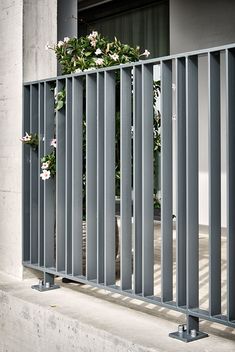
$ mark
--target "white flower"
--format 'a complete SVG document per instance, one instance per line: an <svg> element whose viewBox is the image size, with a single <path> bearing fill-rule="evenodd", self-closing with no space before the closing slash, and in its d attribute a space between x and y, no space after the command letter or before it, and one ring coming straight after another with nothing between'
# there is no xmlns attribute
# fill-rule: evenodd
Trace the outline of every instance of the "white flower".
<svg viewBox="0 0 235 352"><path fill-rule="evenodd" d="M144 56L148 57L150 54L150 53L146 48L144 52L144 53L139 56Z"/></svg>
<svg viewBox="0 0 235 352"><path fill-rule="evenodd" d="M56 99L58 92L58 90L56 86L54 89L54 96Z"/></svg>
<svg viewBox="0 0 235 352"><path fill-rule="evenodd" d="M115 61L117 61L119 59L119 55L115 53L114 54L110 54L110 57Z"/></svg>
<svg viewBox="0 0 235 352"><path fill-rule="evenodd" d="M104 61L102 58L99 58L95 60L96 65L100 65L98 66L103 65Z"/></svg>
<svg viewBox="0 0 235 352"><path fill-rule="evenodd" d="M78 68L73 72L78 73L82 72L83 71L79 68Z"/></svg>
<svg viewBox="0 0 235 352"><path fill-rule="evenodd" d="M64 43L68 43L70 39L69 37L65 37L64 39Z"/></svg>
<svg viewBox="0 0 235 352"><path fill-rule="evenodd" d="M93 32L89 34L88 39L91 40L95 39L98 35L98 32L96 31L91 31Z"/></svg>
<svg viewBox="0 0 235 352"><path fill-rule="evenodd" d="M48 169L49 165L49 161L45 162L43 162L41 167L42 169L43 170Z"/></svg>
<svg viewBox="0 0 235 352"><path fill-rule="evenodd" d="M50 144L52 146L55 148L56 148L56 142L57 144L56 139L53 139Z"/></svg>
<svg viewBox="0 0 235 352"><path fill-rule="evenodd" d="M96 41L95 39L91 40L91 44L90 42L91 46L96 47L97 40Z"/></svg>
<svg viewBox="0 0 235 352"><path fill-rule="evenodd" d="M64 44L64 42L63 41L59 41L57 45L58 48L62 47Z"/></svg>
<svg viewBox="0 0 235 352"><path fill-rule="evenodd" d="M40 175L41 178L43 178L41 179L45 181L46 180L50 178L50 174L51 174L49 170L43 170L43 171Z"/></svg>
<svg viewBox="0 0 235 352"><path fill-rule="evenodd" d="M21 138L19 139L23 142L26 142L31 141L32 137L33 136L29 135L26 131L25 134L26 132L25 136L24 136Z"/></svg>
<svg viewBox="0 0 235 352"><path fill-rule="evenodd" d="M95 52L95 55L100 55L102 52L100 48L97 48Z"/></svg>

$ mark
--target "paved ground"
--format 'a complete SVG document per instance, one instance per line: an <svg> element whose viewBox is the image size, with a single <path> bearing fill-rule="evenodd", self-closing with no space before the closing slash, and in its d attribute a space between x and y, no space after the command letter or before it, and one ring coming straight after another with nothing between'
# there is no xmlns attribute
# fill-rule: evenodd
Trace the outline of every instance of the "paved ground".
<svg viewBox="0 0 235 352"><path fill-rule="evenodd" d="M102 290L84 285L71 284L64 284L60 283L62 287L58 290L41 293L30 288L31 284L35 282L35 278L17 282L5 275L0 275L0 352L43 351L64 351L68 352L83 351L97 352L101 351L110 352L155 352L160 351L179 352L183 351L226 352L235 352L235 334L233 329L206 322L202 324L202 328L210 334L209 338L188 344L168 338L168 333L174 331L179 323L184 321L184 317L180 314L161 308Z"/></svg>
<svg viewBox="0 0 235 352"><path fill-rule="evenodd" d="M174 352L188 351L209 352L235 352L235 330L218 324L205 321L201 322L201 330L210 334L208 338L188 344L169 338L168 334L176 330L177 325L184 322L183 314L130 298L86 285L81 285L73 283L63 284L60 279L56 279L62 287L58 290L41 293L31 289L31 285L36 283L36 278L19 281L0 273L0 352L13 352L50 351L73 352L78 351L93 352ZM208 309L208 237L206 231L201 230L200 237L200 308ZM160 261L160 227L158 223L155 227L155 294L160 295L160 276L161 272ZM222 278L223 286L222 290L223 312L226 313L226 236L222 236ZM175 232L174 234L174 254L175 252Z"/></svg>

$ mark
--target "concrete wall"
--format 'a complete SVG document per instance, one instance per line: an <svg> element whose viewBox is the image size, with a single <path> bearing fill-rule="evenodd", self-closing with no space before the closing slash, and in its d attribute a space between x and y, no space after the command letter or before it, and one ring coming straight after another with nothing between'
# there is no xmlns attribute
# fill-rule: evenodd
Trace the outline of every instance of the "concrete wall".
<svg viewBox="0 0 235 352"><path fill-rule="evenodd" d="M24 81L36 80L56 76L57 72L57 61L53 51L51 50L45 50L45 46L48 42L52 45L57 42L57 0L24 0L24 28L23 32L24 46L23 56L24 70Z"/></svg>
<svg viewBox="0 0 235 352"><path fill-rule="evenodd" d="M0 61L0 171L0 270L18 277L22 277L22 247L21 214L22 210L21 203L21 167L22 163L21 144L19 139L22 134L22 86L23 80L33 80L56 75L56 59L53 52L45 50L45 45L48 41L55 44L57 40L57 11L56 0L40 0L36 1L30 0L1 0L0 5L0 40L1 44Z"/></svg>
<svg viewBox="0 0 235 352"><path fill-rule="evenodd" d="M0 56L0 143L0 241L0 269L17 276L21 276L22 271L21 264L21 144L18 138L21 136L22 116L22 67L23 53L22 48L23 34L23 0L14 1L12 0L2 0L0 3L0 41L1 45Z"/></svg>
<svg viewBox="0 0 235 352"><path fill-rule="evenodd" d="M179 53L232 43L235 43L235 23L234 19L235 7L235 1L231 0L170 0L170 54ZM208 103L207 62L205 57L199 59L199 133L200 137L199 150L199 168L200 172L199 177L199 220L201 224L208 225ZM222 57L221 74L221 117L222 157L222 202L221 206L222 212L222 226L226 228L226 175L225 152L226 136L225 113L225 81L224 77L225 71L223 55Z"/></svg>

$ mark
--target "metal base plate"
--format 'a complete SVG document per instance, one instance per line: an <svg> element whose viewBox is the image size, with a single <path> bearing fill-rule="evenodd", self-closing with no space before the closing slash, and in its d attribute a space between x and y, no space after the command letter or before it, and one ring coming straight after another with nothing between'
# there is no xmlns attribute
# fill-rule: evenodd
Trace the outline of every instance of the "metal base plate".
<svg viewBox="0 0 235 352"><path fill-rule="evenodd" d="M43 285L32 285L31 288L37 290L41 292L52 290L60 288L60 286L58 285L50 285L50 287L47 287Z"/></svg>
<svg viewBox="0 0 235 352"><path fill-rule="evenodd" d="M180 340L187 343L187 342L191 342L197 340L207 337L208 337L208 334L198 331L196 336L194 337L193 337L189 334L187 334L187 331L182 332L184 333L179 333L177 330L176 332L170 333L169 336L170 337Z"/></svg>

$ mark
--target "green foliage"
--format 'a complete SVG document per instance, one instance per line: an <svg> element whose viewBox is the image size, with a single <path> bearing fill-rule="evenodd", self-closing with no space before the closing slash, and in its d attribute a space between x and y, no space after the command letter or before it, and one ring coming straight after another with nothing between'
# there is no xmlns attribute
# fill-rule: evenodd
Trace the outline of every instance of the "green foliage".
<svg viewBox="0 0 235 352"><path fill-rule="evenodd" d="M64 41L59 41L52 49L55 51L58 61L61 65L63 74L77 73L90 70L95 70L100 68L129 63L139 61L142 56L148 57L150 53L146 49L143 54L140 54L140 48L121 43L116 37L112 42L94 30L90 35L78 38L64 38ZM153 145L154 167L154 179L159 171L159 167L157 159L158 152L161 152L161 139L160 135L161 119L160 113L158 109L158 101L160 94L160 81L153 81ZM120 75L118 71L116 73L116 115L115 138L115 155L116 163L115 167L116 191L116 196L120 196L120 180L121 176L120 171ZM85 190L86 184L86 138L85 140L86 130L85 118L84 116L83 125L83 192ZM65 89L63 89L55 95L55 110L60 110L66 105L66 94ZM158 191L155 185L153 197L154 203L154 207L160 207L160 202L158 196ZM83 200L85 203L85 194L83 194Z"/></svg>
<svg viewBox="0 0 235 352"><path fill-rule="evenodd" d="M94 30L90 35L85 36L78 38L75 37L71 38L64 38L64 41L59 41L52 49L55 51L58 61L61 65L63 74L67 74L105 67L138 61L142 55L148 57L150 53L146 50L143 54L140 54L140 48L137 46L132 48L130 45L121 43L115 36L114 41L110 41Z"/></svg>
<svg viewBox="0 0 235 352"><path fill-rule="evenodd" d="M56 172L56 155L55 151L52 151L52 152L42 157L41 160L42 165L41 166L43 170L45 170L50 171L50 175L51 177L55 176ZM49 165L47 167L43 167L43 165L47 166L45 164Z"/></svg>
<svg viewBox="0 0 235 352"><path fill-rule="evenodd" d="M25 136L19 139L21 140L23 144L27 144L31 146L34 151L36 151L38 149L38 145L39 141L38 134L36 133L29 133L25 132Z"/></svg>
<svg viewBox="0 0 235 352"><path fill-rule="evenodd" d="M66 99L66 94L65 89L60 90L57 94L55 92L55 110L58 111L62 109L65 105Z"/></svg>

